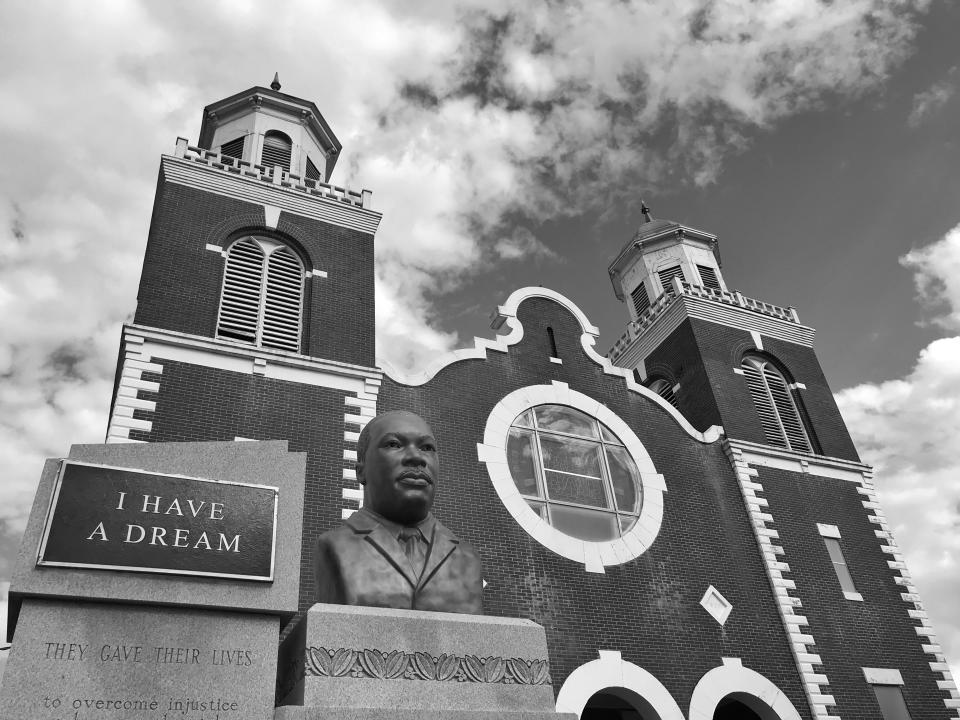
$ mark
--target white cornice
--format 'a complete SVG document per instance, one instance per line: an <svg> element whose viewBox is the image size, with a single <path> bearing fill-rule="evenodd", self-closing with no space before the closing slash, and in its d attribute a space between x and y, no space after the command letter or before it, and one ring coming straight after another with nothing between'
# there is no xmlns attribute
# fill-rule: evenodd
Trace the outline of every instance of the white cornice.
<svg viewBox="0 0 960 720"><path fill-rule="evenodd" d="M157 328L129 324L124 326L123 333L125 341L135 338L144 345L143 355L152 358L169 359L242 372L251 373L256 365L260 374L312 384L320 384L304 380L310 373L353 378L360 381L373 380L378 384L383 372L375 368L305 356L294 353L236 343ZM288 378L278 377L281 367Z"/></svg>
<svg viewBox="0 0 960 720"><path fill-rule="evenodd" d="M372 235L377 231L382 214L375 211L316 195L307 190L265 182L261 179L241 175L188 159L163 154L161 162L164 177L166 181L260 205L269 205L278 207L287 212L314 219Z"/></svg>
<svg viewBox="0 0 960 720"><path fill-rule="evenodd" d="M873 467L863 463L836 458L796 452L742 440L727 438L724 443L732 450L737 452L747 464L753 467L767 467L780 469L822 477L827 477L859 483L873 477Z"/></svg>
<svg viewBox="0 0 960 720"><path fill-rule="evenodd" d="M656 317L622 350L617 350L617 345L610 351L616 362L626 367L636 367L650 355L686 318L694 318L710 322L809 347L813 346L815 330L811 327L788 321L746 308L685 293L673 298L668 307Z"/></svg>

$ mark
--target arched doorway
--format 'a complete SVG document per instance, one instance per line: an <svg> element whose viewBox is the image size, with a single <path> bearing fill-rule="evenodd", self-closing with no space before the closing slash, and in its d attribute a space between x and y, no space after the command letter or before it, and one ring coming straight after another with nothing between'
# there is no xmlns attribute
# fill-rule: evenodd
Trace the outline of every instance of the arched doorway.
<svg viewBox="0 0 960 720"><path fill-rule="evenodd" d="M660 715L641 697L622 688L607 688L590 697L580 716L580 720L661 720Z"/></svg>
<svg viewBox="0 0 960 720"><path fill-rule="evenodd" d="M723 698L718 704L713 716L713 720L767 720L764 715L754 711L750 706L735 696L737 694L732 694Z"/></svg>

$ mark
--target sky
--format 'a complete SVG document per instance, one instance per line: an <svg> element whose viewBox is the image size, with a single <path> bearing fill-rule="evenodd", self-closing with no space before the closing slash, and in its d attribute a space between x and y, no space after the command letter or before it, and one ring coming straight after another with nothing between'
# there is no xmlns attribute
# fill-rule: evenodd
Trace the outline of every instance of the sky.
<svg viewBox="0 0 960 720"><path fill-rule="evenodd" d="M5 591L44 458L64 456L72 443L103 442L121 324L132 318L160 156L172 152L177 135L196 142L203 106L279 75L285 92L315 101L345 148L331 182L373 190L373 207L385 213L377 237L378 354L398 367L415 368L435 354L489 335L488 313L518 287L543 284L571 298L600 329L602 352L624 331L628 310L614 298L605 267L640 224L640 197L660 216L719 235L725 282L750 297L797 309L802 322L817 329L816 350L863 460L875 466L879 496L955 673L960 670L960 572L960 458L951 451L960 430L960 55L960 4L946 0L593 0L586 2L427 0L414 4L376 0L82 2L13 0L0 4L0 27L15 28L0 46L0 89L8 101L0 115L0 494L0 596Z"/></svg>

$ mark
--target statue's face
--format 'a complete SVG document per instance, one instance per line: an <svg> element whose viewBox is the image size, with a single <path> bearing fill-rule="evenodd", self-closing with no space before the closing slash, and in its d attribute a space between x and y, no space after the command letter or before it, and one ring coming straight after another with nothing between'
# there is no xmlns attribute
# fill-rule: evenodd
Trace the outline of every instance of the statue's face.
<svg viewBox="0 0 960 720"><path fill-rule="evenodd" d="M439 472L439 462L435 439L430 428L423 419L412 413L391 413L373 420L369 428L369 443L364 457L357 467L358 481L365 486L365 505L386 518L405 525L417 523L425 517L432 506Z"/></svg>

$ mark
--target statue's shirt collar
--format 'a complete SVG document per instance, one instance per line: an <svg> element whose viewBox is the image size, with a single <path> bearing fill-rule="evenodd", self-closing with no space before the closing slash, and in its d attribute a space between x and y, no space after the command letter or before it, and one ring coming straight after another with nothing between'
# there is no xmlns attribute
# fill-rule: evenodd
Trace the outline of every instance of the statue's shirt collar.
<svg viewBox="0 0 960 720"><path fill-rule="evenodd" d="M405 526L390 520L375 512L366 507L362 507L357 513L362 514L384 527L390 535L398 540L402 530ZM419 532L422 540L428 544L430 543L436 524L436 520L432 513L428 513L426 517L419 523L413 526L408 526L416 528Z"/></svg>

